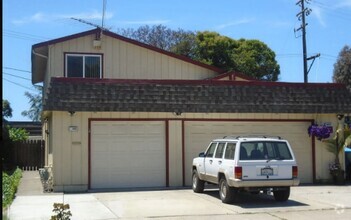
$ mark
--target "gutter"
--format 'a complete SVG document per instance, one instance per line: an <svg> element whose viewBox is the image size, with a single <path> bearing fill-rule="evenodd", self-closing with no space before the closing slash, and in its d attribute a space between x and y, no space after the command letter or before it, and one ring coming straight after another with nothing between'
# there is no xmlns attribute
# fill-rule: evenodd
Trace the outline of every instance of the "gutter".
<svg viewBox="0 0 351 220"><path fill-rule="evenodd" d="M33 54L38 56L44 58L48 59L48 56L43 55L36 52L35 51L33 48L32 52Z"/></svg>

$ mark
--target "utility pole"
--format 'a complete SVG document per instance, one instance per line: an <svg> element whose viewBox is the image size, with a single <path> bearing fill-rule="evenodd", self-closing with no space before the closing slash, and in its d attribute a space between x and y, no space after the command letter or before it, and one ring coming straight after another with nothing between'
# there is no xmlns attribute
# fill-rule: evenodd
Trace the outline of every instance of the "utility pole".
<svg viewBox="0 0 351 220"><path fill-rule="evenodd" d="M302 32L303 55L303 59L304 77L304 83L308 83L308 74L316 58L320 56L320 53L310 57L307 57L307 53L306 36L306 25L307 27L308 23L306 23L306 16L308 16L311 12L312 10L308 8L305 8L305 2L308 3L312 0L300 0L295 4L301 7L301 11L296 15L301 22L302 22L300 27L294 30L296 32L301 30ZM308 68L308 60L312 60L312 62L310 66Z"/></svg>
<svg viewBox="0 0 351 220"><path fill-rule="evenodd" d="M305 8L305 1L307 3L311 0L300 0L295 4L298 5L301 7L301 11L296 15L301 22L302 22L301 26L297 29L294 32L302 30L302 35L303 53L303 60L304 78L304 83L306 83L308 82L308 78L307 59L307 55L306 36L306 26L308 25L305 20L306 20L305 17L309 15L311 11L311 9L307 8Z"/></svg>

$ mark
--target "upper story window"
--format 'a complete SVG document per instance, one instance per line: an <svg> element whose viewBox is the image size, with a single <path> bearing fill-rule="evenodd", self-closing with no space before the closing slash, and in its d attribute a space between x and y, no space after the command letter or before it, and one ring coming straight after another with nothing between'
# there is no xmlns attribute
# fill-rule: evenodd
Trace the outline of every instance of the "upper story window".
<svg viewBox="0 0 351 220"><path fill-rule="evenodd" d="M66 77L70 77L91 78L102 78L102 55L92 54L66 54L65 57L65 63L66 63L65 67Z"/></svg>

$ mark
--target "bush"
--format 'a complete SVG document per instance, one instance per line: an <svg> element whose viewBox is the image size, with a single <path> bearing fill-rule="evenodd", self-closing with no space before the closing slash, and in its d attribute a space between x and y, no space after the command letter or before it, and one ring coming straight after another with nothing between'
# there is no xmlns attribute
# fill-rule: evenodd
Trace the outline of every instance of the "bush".
<svg viewBox="0 0 351 220"><path fill-rule="evenodd" d="M21 169L18 168L12 171L8 171L2 172L2 207L4 208L10 205L12 202L15 196L19 182L22 176L22 172Z"/></svg>
<svg viewBox="0 0 351 220"><path fill-rule="evenodd" d="M56 214L56 215L51 216L51 220L70 220L70 218L72 215L69 209L71 209L70 208L69 204L58 203L54 203L54 207L53 212L57 213Z"/></svg>

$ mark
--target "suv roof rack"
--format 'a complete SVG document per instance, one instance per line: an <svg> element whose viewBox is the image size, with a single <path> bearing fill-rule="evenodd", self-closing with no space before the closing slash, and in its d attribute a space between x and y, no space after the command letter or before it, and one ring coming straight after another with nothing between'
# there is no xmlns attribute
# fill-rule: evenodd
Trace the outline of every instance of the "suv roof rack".
<svg viewBox="0 0 351 220"><path fill-rule="evenodd" d="M278 140L283 139L279 136L275 136L265 135L245 135L243 136L224 136L223 139L231 138L235 139L244 138L271 138L280 139Z"/></svg>

